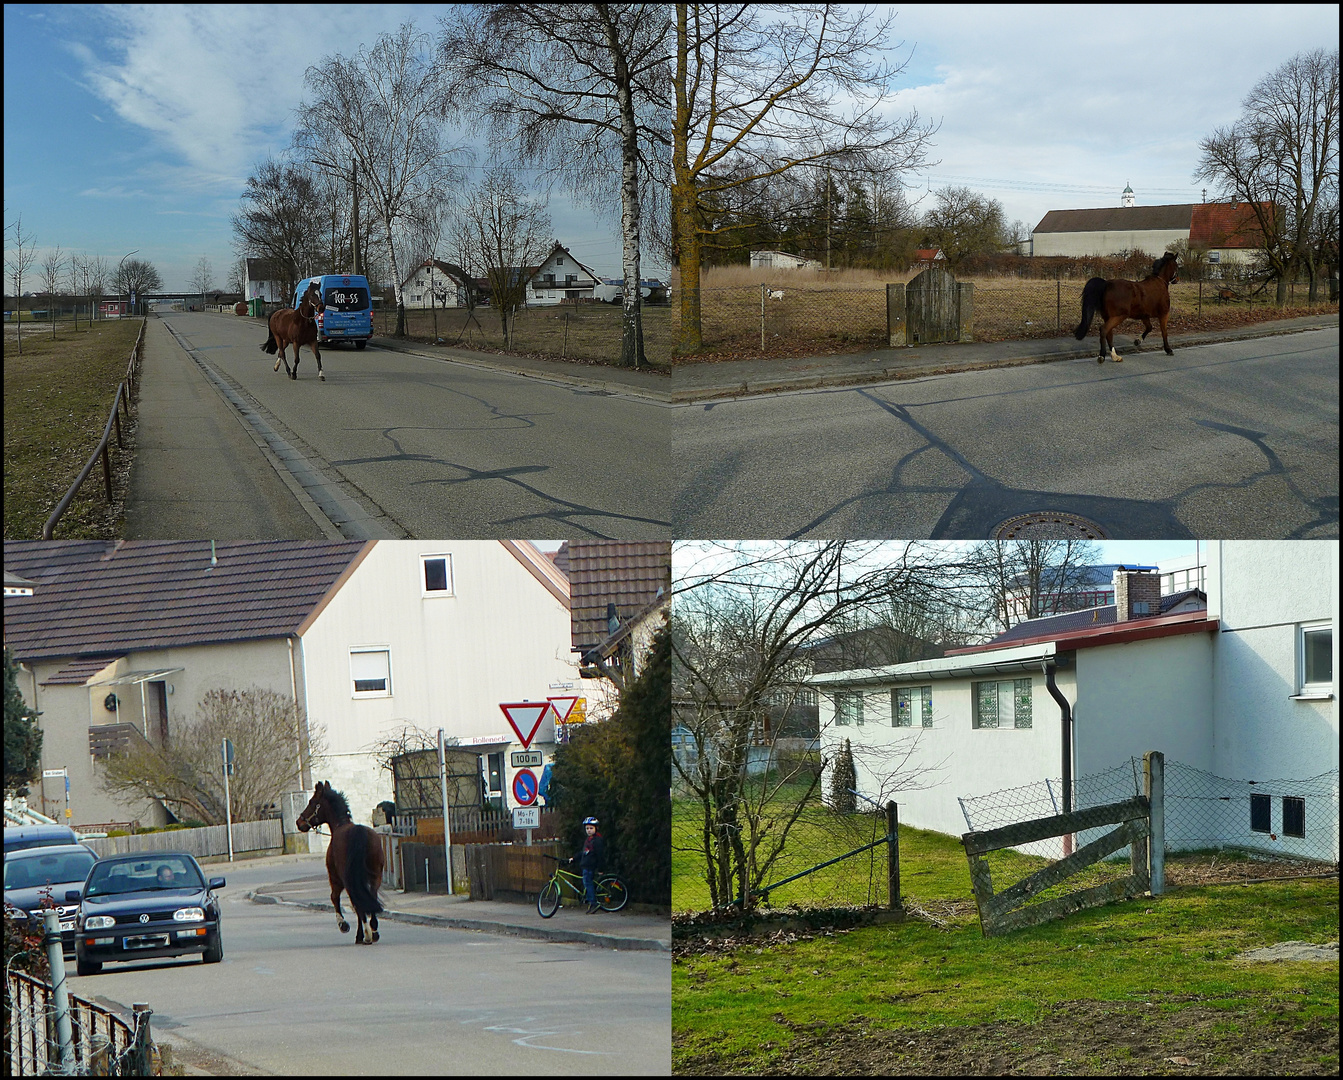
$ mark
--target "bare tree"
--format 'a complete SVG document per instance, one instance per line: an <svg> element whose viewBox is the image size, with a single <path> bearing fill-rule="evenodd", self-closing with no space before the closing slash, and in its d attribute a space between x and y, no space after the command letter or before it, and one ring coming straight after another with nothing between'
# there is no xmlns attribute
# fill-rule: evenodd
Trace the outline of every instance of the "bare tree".
<svg viewBox="0 0 1343 1080"><path fill-rule="evenodd" d="M659 4L490 4L458 8L442 21L439 54L454 75L454 97L488 125L494 152L562 177L568 189L599 208L618 200L622 236L623 299L621 364L636 368L646 363L642 337L641 260L645 195L651 177L663 178L670 141L668 92L671 33L670 7ZM611 179L619 176L618 199L613 201Z"/></svg>
<svg viewBox="0 0 1343 1080"><path fill-rule="evenodd" d="M514 172L497 166L487 173L465 201L457 224L455 245L462 254L465 268L489 280L493 305L498 310L504 335L511 342L510 326L516 310L523 305L530 276L554 248L550 216L543 201L536 200L525 191Z"/></svg>
<svg viewBox="0 0 1343 1080"><path fill-rule="evenodd" d="M88 260L86 264L89 276L88 292L95 301L105 294L111 282L112 274L110 265L106 257L99 255ZM96 301L93 308L96 315Z"/></svg>
<svg viewBox="0 0 1343 1080"><path fill-rule="evenodd" d="M325 757L325 734L320 727L310 724L292 698L267 689L253 687L243 690L214 689L203 693L193 720L177 717L166 744L158 745L140 737L126 751L107 758L101 784L108 793L120 799L137 798L161 801L178 817L194 817L208 824L223 824L227 818L221 759L221 741L228 737L235 750L235 773L228 779L234 819L254 820L286 792L304 784L312 762Z"/></svg>
<svg viewBox="0 0 1343 1080"><path fill-rule="evenodd" d="M193 289L200 293L202 300L202 309L205 304L205 295L213 286L213 270L208 256L202 256L195 266L189 283Z"/></svg>
<svg viewBox="0 0 1343 1080"><path fill-rule="evenodd" d="M235 293L241 296L245 291L246 271L246 261L244 256L235 259L230 263L227 287L230 293Z"/></svg>
<svg viewBox="0 0 1343 1080"><path fill-rule="evenodd" d="M715 908L739 901L748 909L787 845L789 832L820 793L822 772L802 757L779 754L778 709L786 715L805 691L812 668L807 646L848 616L881 610L894 599L940 592L955 580L955 567L938 566L934 552L917 545L864 545L842 542L820 543L753 543L702 545L698 566L680 574L673 610L673 720L695 753L675 759L675 775L697 805L698 826L694 843ZM916 759L917 731L909 739L878 749L854 748L869 755L867 771L878 778L883 796L924 783L934 765Z"/></svg>
<svg viewBox="0 0 1343 1080"><path fill-rule="evenodd" d="M384 225L386 250L397 304L396 337L405 337L405 315L402 268L396 248L398 219L433 190L444 190L461 182L454 160L466 152L444 142L443 120L448 98L443 67L427 54L429 39L407 22L394 34L381 34L369 50L362 49L352 58L332 56L307 69L305 83L314 97L298 108L302 124L326 145L343 145L354 157L374 210Z"/></svg>
<svg viewBox="0 0 1343 1080"><path fill-rule="evenodd" d="M1264 255L1277 282L1276 303L1285 304L1287 281L1302 267L1309 275L1309 300L1316 301L1318 268L1316 249L1311 243L1316 215L1338 185L1340 105L1339 100L1339 51L1316 50L1298 54L1255 84L1242 103L1242 114L1232 126L1217 129L1201 143L1202 157L1194 177L1216 185L1223 198L1249 203L1262 238Z"/></svg>
<svg viewBox="0 0 1343 1080"><path fill-rule="evenodd" d="M48 299L48 306L50 310L53 341L55 336L56 311L60 287L66 264L66 258L60 246L56 246L47 252L42 261L42 276Z"/></svg>
<svg viewBox="0 0 1343 1080"><path fill-rule="evenodd" d="M6 270L14 284L14 293L16 304L15 314L18 352L22 355L22 288L23 280L36 260L36 239L31 233L24 234L21 224L20 214L6 232L12 231L14 242L7 250L6 259Z"/></svg>
<svg viewBox="0 0 1343 1080"><path fill-rule="evenodd" d="M163 285L162 278L154 265L146 260L128 259L121 264L119 272L115 276L114 285L117 291L136 296L138 301L151 291L161 289Z"/></svg>
<svg viewBox="0 0 1343 1080"><path fill-rule="evenodd" d="M840 5L800 4L770 9L762 5L676 4L673 144L671 196L675 254L680 275L679 354L701 351L700 271L704 246L738 224L716 225L710 220L723 209L726 194L739 186L799 169L838 161L867 175L879 170L895 176L923 164L934 127L921 121L916 111L901 119L885 120L879 111L891 94L893 81L903 68L880 59L893 15L875 19L870 9Z"/></svg>
<svg viewBox="0 0 1343 1080"><path fill-rule="evenodd" d="M267 158L248 179L242 198L244 207L231 219L235 248L246 256L264 259L271 263L285 289L286 297L293 294L299 277L312 271L316 244L310 221L319 201L313 177L298 166Z"/></svg>
<svg viewBox="0 0 1343 1080"><path fill-rule="evenodd" d="M992 630L1005 631L1019 621L1053 613L1061 598L1082 588L1090 578L1090 568L1095 565L1098 555L1094 543L1083 540L1026 540L1022 541L984 541L965 556L965 562L984 590L986 612L992 611Z"/></svg>
<svg viewBox="0 0 1343 1080"><path fill-rule="evenodd" d="M934 192L933 202L925 214L922 226L927 245L941 248L951 266L958 266L965 257L976 254L995 253L1002 249L1008 241L1002 204L963 186L948 186Z"/></svg>

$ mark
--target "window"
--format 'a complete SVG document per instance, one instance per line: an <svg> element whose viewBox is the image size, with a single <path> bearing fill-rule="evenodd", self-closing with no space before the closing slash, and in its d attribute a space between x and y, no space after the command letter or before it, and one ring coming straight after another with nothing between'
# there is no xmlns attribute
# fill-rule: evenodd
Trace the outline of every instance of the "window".
<svg viewBox="0 0 1343 1080"><path fill-rule="evenodd" d="M931 686L892 689L892 727L912 727L915 716L919 717L922 727L933 727Z"/></svg>
<svg viewBox="0 0 1343 1080"><path fill-rule="evenodd" d="M1331 695L1333 678L1332 665L1332 624L1305 624L1299 627L1298 646L1299 663L1298 668L1300 692L1302 696L1325 697Z"/></svg>
<svg viewBox="0 0 1343 1080"><path fill-rule="evenodd" d="M835 697L836 705L835 721L837 725L847 726L853 723L860 725L864 724L862 694L858 692L837 692Z"/></svg>
<svg viewBox="0 0 1343 1080"><path fill-rule="evenodd" d="M1305 836L1304 813L1304 798L1298 797L1282 797L1282 831L1284 835L1302 838Z"/></svg>
<svg viewBox="0 0 1343 1080"><path fill-rule="evenodd" d="M1250 827L1252 831L1264 833L1271 833L1271 796L1260 794L1250 794Z"/></svg>
<svg viewBox="0 0 1343 1080"><path fill-rule="evenodd" d="M1220 264L1220 251L1212 250L1207 253L1207 262L1214 264Z"/></svg>
<svg viewBox="0 0 1343 1080"><path fill-rule="evenodd" d="M564 259L561 257L556 257L556 266L560 266L564 265Z"/></svg>
<svg viewBox="0 0 1343 1080"><path fill-rule="evenodd" d="M350 653L351 671L354 696L391 696L390 681L390 653L386 648L374 649L352 649Z"/></svg>
<svg viewBox="0 0 1343 1080"><path fill-rule="evenodd" d="M1029 729L1032 725L1032 680L1028 678L1008 681L974 683L975 714L973 718L973 728L1013 727L1020 729Z"/></svg>
<svg viewBox="0 0 1343 1080"><path fill-rule="evenodd" d="M429 554L420 556L422 565L423 596L453 596L453 575L451 554Z"/></svg>

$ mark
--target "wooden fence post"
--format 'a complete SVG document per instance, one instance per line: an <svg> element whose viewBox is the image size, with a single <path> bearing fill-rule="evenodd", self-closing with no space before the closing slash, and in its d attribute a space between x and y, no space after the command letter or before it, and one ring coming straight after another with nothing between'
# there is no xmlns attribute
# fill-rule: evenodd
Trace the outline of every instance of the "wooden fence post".
<svg viewBox="0 0 1343 1080"><path fill-rule="evenodd" d="M900 888L898 825L898 815L896 803L889 800L886 807L888 852L888 876L889 906L892 911L901 908Z"/></svg>
<svg viewBox="0 0 1343 1080"><path fill-rule="evenodd" d="M904 283L887 283L886 288L888 335L888 345L893 347L907 345L906 318L906 287Z"/></svg>
<svg viewBox="0 0 1343 1080"><path fill-rule="evenodd" d="M1144 754L1144 785L1150 808L1150 835L1149 839L1150 891L1152 896L1162 895L1164 891L1164 753L1152 751Z"/></svg>

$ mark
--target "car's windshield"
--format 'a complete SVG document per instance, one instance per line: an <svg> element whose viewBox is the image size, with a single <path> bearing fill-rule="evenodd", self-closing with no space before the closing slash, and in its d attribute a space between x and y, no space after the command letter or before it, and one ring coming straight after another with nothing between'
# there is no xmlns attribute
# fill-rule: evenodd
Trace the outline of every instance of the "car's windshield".
<svg viewBox="0 0 1343 1080"><path fill-rule="evenodd" d="M85 896L109 895L163 889L202 888L203 884L200 874L192 862L180 856L169 855L97 864L89 878Z"/></svg>
<svg viewBox="0 0 1343 1080"><path fill-rule="evenodd" d="M70 851L6 859L4 866L4 886L5 890L32 888L58 883L83 882L96 857L91 851Z"/></svg>

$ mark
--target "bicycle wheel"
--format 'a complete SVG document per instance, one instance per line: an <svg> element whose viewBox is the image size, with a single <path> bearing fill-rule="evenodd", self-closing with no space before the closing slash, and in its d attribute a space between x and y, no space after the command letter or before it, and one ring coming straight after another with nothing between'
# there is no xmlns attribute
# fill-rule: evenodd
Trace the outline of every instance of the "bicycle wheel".
<svg viewBox="0 0 1343 1080"><path fill-rule="evenodd" d="M596 896L600 907L605 911L612 912L621 910L628 901L628 894L626 886L618 877L610 876L599 880L596 884Z"/></svg>
<svg viewBox="0 0 1343 1080"><path fill-rule="evenodd" d="M558 882L552 878L542 888L538 896L537 907L539 914L544 918L548 918L554 915L560 905L561 891Z"/></svg>

